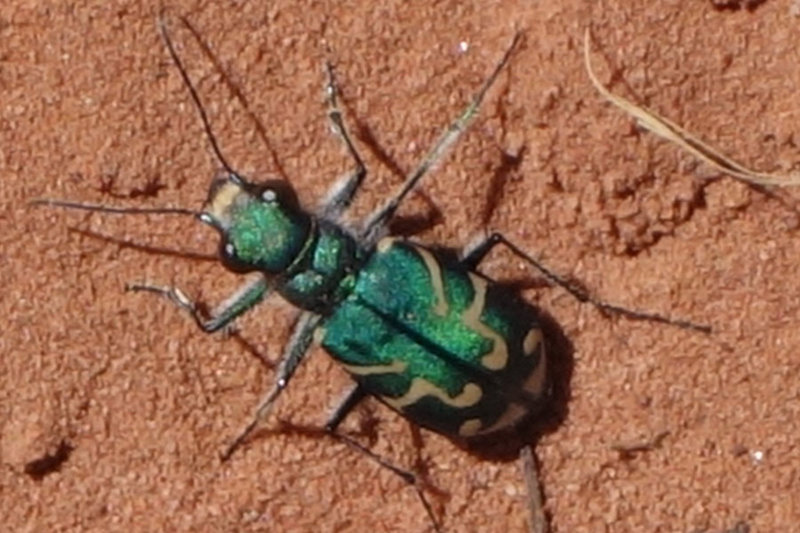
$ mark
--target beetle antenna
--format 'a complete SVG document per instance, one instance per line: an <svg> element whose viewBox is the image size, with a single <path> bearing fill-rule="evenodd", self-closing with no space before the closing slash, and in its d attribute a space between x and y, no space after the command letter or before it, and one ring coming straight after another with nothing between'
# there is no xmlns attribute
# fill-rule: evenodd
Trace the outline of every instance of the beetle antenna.
<svg viewBox="0 0 800 533"><path fill-rule="evenodd" d="M213 150L217 158L227 172L234 175L236 174L223 155L218 142L212 130L208 116L197 92L178 54L170 37L163 14L158 16L158 27L173 62L177 68L185 84L198 111L205 130L206 135Z"/></svg>
<svg viewBox="0 0 800 533"><path fill-rule="evenodd" d="M94 204L52 199L36 199L31 201L29 205L40 206L46 206L114 214L151 214L174 215L186 215L198 217L201 213L190 209L182 208L159 207L155 208L129 207L116 207L98 204Z"/></svg>

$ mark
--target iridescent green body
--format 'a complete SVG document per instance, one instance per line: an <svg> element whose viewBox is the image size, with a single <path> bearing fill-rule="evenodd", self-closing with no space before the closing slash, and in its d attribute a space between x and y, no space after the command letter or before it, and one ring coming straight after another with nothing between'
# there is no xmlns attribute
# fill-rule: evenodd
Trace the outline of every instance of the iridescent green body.
<svg viewBox="0 0 800 533"><path fill-rule="evenodd" d="M349 234L334 222L312 218L272 189L228 181L214 189L207 212L223 231L223 253L236 269L275 271L269 285L294 305L322 316L317 337L325 349L348 370L365 393L375 396L419 425L455 438L472 438L510 429L538 409L547 391L543 337L532 311L488 279L430 249L398 239L384 238L372 249L365 249Z"/></svg>

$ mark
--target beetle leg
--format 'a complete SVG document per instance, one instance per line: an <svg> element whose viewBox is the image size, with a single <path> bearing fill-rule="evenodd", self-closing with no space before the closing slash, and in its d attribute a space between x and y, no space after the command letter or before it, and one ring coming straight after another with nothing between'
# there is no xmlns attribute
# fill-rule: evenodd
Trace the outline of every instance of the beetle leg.
<svg viewBox="0 0 800 533"><path fill-rule="evenodd" d="M469 270L476 271L479 265L493 248L501 242L502 236L496 232L472 242L461 251L460 258L460 263Z"/></svg>
<svg viewBox="0 0 800 533"><path fill-rule="evenodd" d="M356 384L339 403L325 424L325 431L333 437L401 478L404 482L413 487L417 494L437 533L442 532L435 517L431 506L417 482L417 476L412 472L396 465L372 451L349 436L337 432L337 428L343 420L366 395L362 388Z"/></svg>
<svg viewBox="0 0 800 533"><path fill-rule="evenodd" d="M211 316L207 317L198 309L196 303L189 298L177 287L169 286L161 286L146 284L126 284L126 291L155 293L169 299L173 303L190 314L200 329L207 333L212 333L226 326L238 317L256 305L264 299L269 291L266 279L260 275L246 282L211 312Z"/></svg>
<svg viewBox="0 0 800 533"><path fill-rule="evenodd" d="M590 294L588 290L554 272L510 241L503 234L494 232L469 250L463 255L462 264L473 271L490 251L498 244L503 244L514 254L538 270L550 281L562 287L579 301L589 303L604 312L610 312L636 320L647 320L666 324L686 329L690 329L710 334L710 326L681 319L674 319L655 313L629 309L619 305L606 302L599 299Z"/></svg>
<svg viewBox="0 0 800 533"><path fill-rule="evenodd" d="M286 347L279 363L273 386L262 398L251 420L233 441L222 455L222 461L228 460L233 453L271 412L272 407L280 394L287 386L296 369L306 354L313 340L313 333L322 318L318 315L307 311L302 313L294 327L290 340Z"/></svg>
<svg viewBox="0 0 800 533"><path fill-rule="evenodd" d="M417 476L411 472L395 465L348 436L337 432L334 430L329 432L331 436L355 450L401 478L404 482L414 488L420 501L433 525L434 529L437 533L441 533L441 529L434 515L433 510L424 493L417 483ZM345 400L349 399L349 395Z"/></svg>
<svg viewBox="0 0 800 533"><path fill-rule="evenodd" d="M326 432L331 433L335 433L339 425L352 410L366 395L363 389L357 384L348 391L346 395L335 408L325 425Z"/></svg>
<svg viewBox="0 0 800 533"><path fill-rule="evenodd" d="M512 42L490 75L484 82L470 103L440 136L416 168L409 174L397 193L383 206L374 212L367 218L360 235L368 246L375 244L382 235L383 231L405 197L436 163L438 163L450 148L467 128L471 120L477 112L486 94L509 59L513 51L521 38L521 34L517 33L514 37Z"/></svg>
<svg viewBox="0 0 800 533"><path fill-rule="evenodd" d="M335 78L332 63L326 62L327 83L325 89L328 105L327 113L333 131L343 142L354 163L354 168L345 180L334 185L329 193L323 206L321 216L334 220L338 218L348 207L361 185L367 173L366 168L351 138L344 121L343 115L338 103L339 90Z"/></svg>

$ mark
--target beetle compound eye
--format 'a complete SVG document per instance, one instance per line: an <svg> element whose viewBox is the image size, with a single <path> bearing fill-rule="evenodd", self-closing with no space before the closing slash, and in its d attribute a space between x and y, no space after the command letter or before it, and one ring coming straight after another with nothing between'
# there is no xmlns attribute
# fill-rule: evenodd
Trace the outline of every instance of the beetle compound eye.
<svg viewBox="0 0 800 533"><path fill-rule="evenodd" d="M229 270L238 273L243 273L252 271L255 268L250 264L242 260L238 255L234 244L227 240L223 240L220 245L220 256L223 266Z"/></svg>

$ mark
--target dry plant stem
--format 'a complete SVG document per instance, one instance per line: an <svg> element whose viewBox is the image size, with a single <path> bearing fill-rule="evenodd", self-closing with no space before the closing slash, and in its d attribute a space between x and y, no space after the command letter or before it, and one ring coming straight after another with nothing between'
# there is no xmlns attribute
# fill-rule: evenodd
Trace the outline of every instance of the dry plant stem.
<svg viewBox="0 0 800 533"><path fill-rule="evenodd" d="M678 146L697 158L722 172L747 183L765 186L789 186L800 185L800 177L796 172L787 174L765 173L752 170L734 161L678 125L659 115L620 96L611 93L598 79L592 68L590 58L590 31L587 27L584 37L584 57L587 73L592 83L599 93L608 101L635 119L639 125L668 141Z"/></svg>
<svg viewBox="0 0 800 533"><path fill-rule="evenodd" d="M531 533L549 533L549 523L544 508L544 500L542 487L539 479L537 463L531 446L525 446L520 451L520 461L522 465L523 473L523 477L525 481L528 497L530 521L530 525L529 529Z"/></svg>

